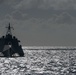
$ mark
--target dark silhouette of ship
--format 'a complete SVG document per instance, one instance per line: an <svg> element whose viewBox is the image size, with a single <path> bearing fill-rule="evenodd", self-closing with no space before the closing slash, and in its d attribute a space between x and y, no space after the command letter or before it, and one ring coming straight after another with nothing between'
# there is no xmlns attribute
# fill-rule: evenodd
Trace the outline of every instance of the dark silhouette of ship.
<svg viewBox="0 0 76 75"><path fill-rule="evenodd" d="M6 35L1 37L0 40L0 54L1 52L0 56L7 57L19 56L22 57L24 56L24 53L21 45L19 45L20 40L19 40L14 36L12 35L11 30L12 29L14 28L10 26L10 22L8 27L6 27L7 29Z"/></svg>

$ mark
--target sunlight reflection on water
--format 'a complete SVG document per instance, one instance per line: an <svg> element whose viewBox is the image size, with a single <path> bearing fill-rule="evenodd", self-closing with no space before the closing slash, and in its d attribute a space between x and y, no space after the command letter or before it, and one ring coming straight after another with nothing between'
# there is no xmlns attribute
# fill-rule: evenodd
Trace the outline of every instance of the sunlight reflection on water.
<svg viewBox="0 0 76 75"><path fill-rule="evenodd" d="M74 75L76 74L76 62L75 64L76 60L76 51L74 50L24 50L25 54L25 57L21 57L7 58L1 58L0 56L0 74L3 75L71 75L69 74Z"/></svg>

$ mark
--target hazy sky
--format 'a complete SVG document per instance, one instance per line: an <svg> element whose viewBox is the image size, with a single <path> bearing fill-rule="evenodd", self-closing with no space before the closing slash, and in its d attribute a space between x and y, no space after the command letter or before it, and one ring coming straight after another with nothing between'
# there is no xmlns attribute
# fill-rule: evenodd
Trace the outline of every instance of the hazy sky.
<svg viewBox="0 0 76 75"><path fill-rule="evenodd" d="M76 46L76 0L0 0L0 36L4 34L6 31L5 27L7 26L9 22L10 22L12 26L13 26L15 30L13 31L13 35L16 35L17 38L21 40L21 44L27 46Z"/></svg>

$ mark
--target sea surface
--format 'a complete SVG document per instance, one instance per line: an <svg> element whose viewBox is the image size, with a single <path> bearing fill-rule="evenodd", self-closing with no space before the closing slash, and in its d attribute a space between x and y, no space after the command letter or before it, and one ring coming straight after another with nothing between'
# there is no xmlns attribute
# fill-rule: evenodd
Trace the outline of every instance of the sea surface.
<svg viewBox="0 0 76 75"><path fill-rule="evenodd" d="M39 47L33 46L35 47L23 47L23 48L25 55L24 57L11 57L13 58L0 57L0 75L76 75L76 47L47 47L49 46L45 47Z"/></svg>

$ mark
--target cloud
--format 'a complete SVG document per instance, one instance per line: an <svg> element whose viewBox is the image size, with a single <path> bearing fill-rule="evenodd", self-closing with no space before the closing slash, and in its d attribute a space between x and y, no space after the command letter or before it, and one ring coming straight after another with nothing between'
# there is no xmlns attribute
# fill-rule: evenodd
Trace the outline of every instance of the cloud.
<svg viewBox="0 0 76 75"><path fill-rule="evenodd" d="M74 0L43 0L41 4L40 5L39 7L38 5L39 8L44 9L48 9L53 8L55 10L63 10L72 9L76 9L76 1Z"/></svg>
<svg viewBox="0 0 76 75"><path fill-rule="evenodd" d="M48 9L52 8L56 10L60 10L61 8L61 10L72 9L76 9L76 1L74 0L22 0L19 4L14 7L17 9L24 10L33 8L44 9Z"/></svg>
<svg viewBox="0 0 76 75"><path fill-rule="evenodd" d="M68 13L66 12L64 12L58 16L55 20L56 23L61 24L66 24L71 25L69 24L73 25L71 24L76 24L75 19L75 18Z"/></svg>
<svg viewBox="0 0 76 75"><path fill-rule="evenodd" d="M31 18L33 17L36 18L48 18L52 16L53 14L57 15L63 13L63 12L67 12L68 10L72 11L70 10L75 10L76 6L76 1L74 0L6 0L8 1L4 0L3 1L3 2L4 3L0 2L3 4L0 6L1 10L0 8L0 15L1 13L0 17L1 19L6 17L5 16L9 14L13 16L14 18L19 19L23 19L21 20ZM1 1L2 1L2 0L0 0ZM63 10L65 11L62 11Z"/></svg>
<svg viewBox="0 0 76 75"><path fill-rule="evenodd" d="M75 34L76 30L75 27L76 29L75 23L76 25L75 19L76 21L76 12L75 14L76 10L75 11L76 7L76 1L74 0L0 0L1 1L0 6L0 33L3 32L3 28L7 25L8 25L9 22L11 22L11 26L12 24L15 29L15 32L17 36L21 39L24 45L27 40L28 44L27 43L25 44L30 45L31 42L31 45L35 45L35 43L38 42L36 45L41 45L45 43L45 45L48 44L46 45L50 45L52 44L56 45L59 44L57 43L62 44L62 40L64 40L63 43L64 43L68 40L68 41L71 40L73 34L73 37L76 37ZM68 39L68 34L70 39ZM24 41L25 39L25 42Z"/></svg>

